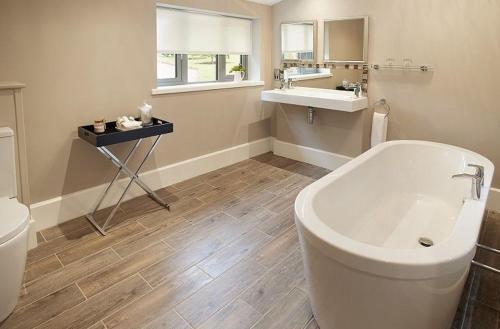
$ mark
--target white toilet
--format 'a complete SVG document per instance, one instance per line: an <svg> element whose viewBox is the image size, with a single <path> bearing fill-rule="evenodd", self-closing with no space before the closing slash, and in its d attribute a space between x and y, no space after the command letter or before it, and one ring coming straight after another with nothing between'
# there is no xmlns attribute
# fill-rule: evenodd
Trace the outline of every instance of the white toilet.
<svg viewBox="0 0 500 329"><path fill-rule="evenodd" d="M17 193L14 136L13 132L10 128L0 127L0 322L4 320L13 310L17 303L22 284L25 266L28 244L29 212L27 207L17 201L16 197Z"/></svg>

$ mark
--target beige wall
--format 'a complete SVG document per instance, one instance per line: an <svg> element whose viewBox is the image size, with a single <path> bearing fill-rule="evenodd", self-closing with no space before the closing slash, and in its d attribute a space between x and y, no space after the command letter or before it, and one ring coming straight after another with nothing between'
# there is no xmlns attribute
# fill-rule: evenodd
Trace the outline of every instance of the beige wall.
<svg viewBox="0 0 500 329"><path fill-rule="evenodd" d="M370 104L383 97L387 99L392 108L388 135L388 139L421 139L458 145L481 153L494 162L497 167L493 186L500 187L500 107L498 99L498 77L500 73L500 1L436 0L285 0L273 7L273 34L278 35L280 21L319 19L369 15L369 63L384 63L388 56L401 62L402 58L411 57L416 64L428 64L437 68L431 73L386 71L382 72L370 71L369 84L369 96ZM333 152L342 152L341 141L325 143L325 139L342 138L348 135L349 124L333 127L333 120L327 123L312 127L302 127L302 131L296 133L295 138L298 144L321 148ZM273 124L283 129L284 133L276 132L278 139L286 138L302 117L288 117L287 121ZM279 44L273 41L273 67L279 66ZM321 21L318 27L320 41L324 33ZM368 124L365 133L370 133Z"/></svg>
<svg viewBox="0 0 500 329"><path fill-rule="evenodd" d="M27 84L24 94L31 193L34 202L73 192L103 183L114 171L114 167L92 147L77 138L76 127L102 117L112 121L120 114L134 114L143 99L153 103L154 115L174 123L174 133L164 138L146 170L262 138L270 135L270 113L260 101L260 87L155 96L151 96L151 89L155 87L156 67L155 0L89 0L85 1L67 0L1 0L0 8L0 81L16 80ZM271 59L271 8L240 0L171 0L166 3L259 17L262 31L262 43L254 46L260 48L263 62L261 76L270 88L272 78ZM123 153L125 148L119 147L118 152Z"/></svg>

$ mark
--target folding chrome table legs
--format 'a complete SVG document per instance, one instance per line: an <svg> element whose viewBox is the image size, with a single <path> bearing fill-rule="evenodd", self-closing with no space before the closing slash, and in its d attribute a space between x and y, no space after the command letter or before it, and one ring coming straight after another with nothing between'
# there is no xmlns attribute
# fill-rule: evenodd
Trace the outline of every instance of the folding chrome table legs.
<svg viewBox="0 0 500 329"><path fill-rule="evenodd" d="M163 201L160 197L139 178L138 173L148 158L157 146L162 135L159 135L155 140L136 170L134 172L127 167L127 164L131 157L135 152L142 141L142 139L137 140L123 162L116 157L111 151L105 147L99 147L97 148L101 153L115 164L118 168L118 170L111 181L104 190L98 200L94 209L91 213L86 215L87 219L92 223L101 234L106 235L106 228L118 209L122 202L126 193L134 182L144 190L148 195L150 197L164 207L169 209L169 205ZM111 187L116 181L121 172L125 174L130 178L130 180L122 193L117 203L113 208L102 226L99 225L95 219L95 215L109 191Z"/></svg>

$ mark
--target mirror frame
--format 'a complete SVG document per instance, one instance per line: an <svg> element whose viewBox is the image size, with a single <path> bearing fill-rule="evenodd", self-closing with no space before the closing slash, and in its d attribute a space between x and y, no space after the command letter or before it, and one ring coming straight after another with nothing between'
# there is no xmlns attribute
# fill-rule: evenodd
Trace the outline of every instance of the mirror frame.
<svg viewBox="0 0 500 329"><path fill-rule="evenodd" d="M368 34L369 30L369 21L368 16L354 16L352 17L343 17L328 19L323 20L323 38L322 42L323 48L322 57L324 63L329 63L350 64L366 64L368 61L368 44L369 38ZM326 23L334 21L351 20L354 19L363 19L364 23L363 54L363 59L359 61L343 60L326 60L325 57L325 48L324 50L325 42L325 27Z"/></svg>
<svg viewBox="0 0 500 329"><path fill-rule="evenodd" d="M318 57L317 53L318 39L318 22L315 20L301 20L297 21L284 21L280 23L279 38L279 44L281 63L316 63ZM283 56L282 41L282 25L287 24L299 24L302 23L313 23L313 58L310 60L284 60Z"/></svg>

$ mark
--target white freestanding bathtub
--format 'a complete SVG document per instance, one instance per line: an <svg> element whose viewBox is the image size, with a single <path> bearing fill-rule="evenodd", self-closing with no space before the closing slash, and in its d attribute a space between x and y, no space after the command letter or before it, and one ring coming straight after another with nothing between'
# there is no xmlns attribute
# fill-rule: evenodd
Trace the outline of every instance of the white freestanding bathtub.
<svg viewBox="0 0 500 329"><path fill-rule="evenodd" d="M295 213L303 254L306 277L313 311L321 329L449 329L451 325L475 250L494 169L493 164L483 156L461 148L435 143L419 141L394 141L379 145L307 187L299 194L295 203ZM452 174L476 172L468 164L484 165L485 172L481 198L477 201L471 198L471 179L451 179ZM429 247L421 246L419 238L429 238L434 244Z"/></svg>

